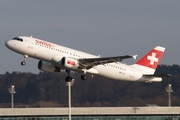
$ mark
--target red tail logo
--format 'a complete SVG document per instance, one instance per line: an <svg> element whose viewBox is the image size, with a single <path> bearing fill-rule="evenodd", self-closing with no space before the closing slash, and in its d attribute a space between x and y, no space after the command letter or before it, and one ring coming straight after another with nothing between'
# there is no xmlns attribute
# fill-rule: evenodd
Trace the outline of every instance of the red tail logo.
<svg viewBox="0 0 180 120"><path fill-rule="evenodd" d="M158 46L156 47L147 54L136 63L137 64L148 67L154 69L156 69L157 66L160 61L161 58L164 52L165 48L163 47Z"/></svg>

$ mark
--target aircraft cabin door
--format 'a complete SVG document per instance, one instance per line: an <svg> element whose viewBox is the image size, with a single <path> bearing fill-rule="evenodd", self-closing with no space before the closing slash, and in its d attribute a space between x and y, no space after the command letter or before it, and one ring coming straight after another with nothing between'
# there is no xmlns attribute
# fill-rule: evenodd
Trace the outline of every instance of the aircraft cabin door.
<svg viewBox="0 0 180 120"><path fill-rule="evenodd" d="M32 49L33 49L34 44L34 40L32 39L27 40L30 41L28 43L28 47Z"/></svg>

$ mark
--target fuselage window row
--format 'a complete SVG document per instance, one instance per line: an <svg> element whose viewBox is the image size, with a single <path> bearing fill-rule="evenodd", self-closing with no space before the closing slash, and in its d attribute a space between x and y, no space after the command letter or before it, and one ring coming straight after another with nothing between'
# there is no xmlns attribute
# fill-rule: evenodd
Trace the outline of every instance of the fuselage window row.
<svg viewBox="0 0 180 120"><path fill-rule="evenodd" d="M35 44L42 47L50 48L48 49L59 51L59 52L68 54L70 54L68 52L57 49L48 47L44 45L39 44ZM86 58L79 55L74 54L75 57L82 58ZM73 54L71 53L70 53L71 56Z"/></svg>

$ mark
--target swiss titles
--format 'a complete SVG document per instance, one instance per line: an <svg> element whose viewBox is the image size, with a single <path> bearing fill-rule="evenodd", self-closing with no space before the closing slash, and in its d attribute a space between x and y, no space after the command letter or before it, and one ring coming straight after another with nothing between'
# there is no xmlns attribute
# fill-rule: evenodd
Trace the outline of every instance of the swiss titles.
<svg viewBox="0 0 180 120"><path fill-rule="evenodd" d="M44 41L38 40L36 40L36 44L37 44L43 45L47 47L51 47L53 46L49 43Z"/></svg>

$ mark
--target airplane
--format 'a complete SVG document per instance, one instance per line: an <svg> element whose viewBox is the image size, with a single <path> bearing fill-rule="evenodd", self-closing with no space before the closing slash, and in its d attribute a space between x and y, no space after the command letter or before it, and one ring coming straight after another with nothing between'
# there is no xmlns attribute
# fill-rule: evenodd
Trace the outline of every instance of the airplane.
<svg viewBox="0 0 180 120"><path fill-rule="evenodd" d="M154 48L143 57L134 64L128 65L121 63L122 60L132 58L136 59L137 55L129 55L109 57L102 57L94 55L73 49L60 45L43 40L37 38L25 36L19 36L5 42L5 46L11 50L24 56L23 60L20 64L24 66L28 57L34 58L39 60L38 65L38 69L42 71L49 72L61 72L61 70L65 70L68 75L65 79L67 82L75 79L70 75L70 71L73 71L81 73L81 79L84 80L88 79L88 75L96 75L111 79L117 80L130 81L135 81L154 82L158 82L162 81L162 77L170 76L169 74L165 74L153 75L156 69L165 50L165 47L157 46Z"/></svg>

